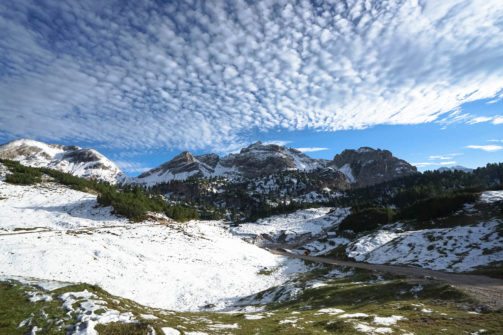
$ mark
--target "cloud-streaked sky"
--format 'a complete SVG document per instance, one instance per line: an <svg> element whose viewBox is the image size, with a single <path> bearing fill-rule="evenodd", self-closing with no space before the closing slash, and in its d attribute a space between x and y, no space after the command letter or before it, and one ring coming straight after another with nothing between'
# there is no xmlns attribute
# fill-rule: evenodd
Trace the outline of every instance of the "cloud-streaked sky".
<svg viewBox="0 0 503 335"><path fill-rule="evenodd" d="M391 134L405 124L416 132L425 123L445 130L461 123L469 129L487 128L487 135L503 129L503 7L500 0L306 1L247 1L243 0L171 1L16 0L0 2L0 140L28 137L46 141L95 146L110 154L131 172L140 171L158 160L144 157L183 150L229 152L255 140L286 141L310 154L331 155L336 148L327 141L353 131L368 139L366 146L377 146L371 135L373 127L389 126ZM449 154L449 149L500 155L487 157L485 161L502 160L500 144L486 141L503 139L503 135L492 138L475 137L478 142L461 142L455 146L445 146L439 142L415 162L442 165L457 160L432 159L428 157ZM327 136L324 142L317 141L319 131Z"/></svg>

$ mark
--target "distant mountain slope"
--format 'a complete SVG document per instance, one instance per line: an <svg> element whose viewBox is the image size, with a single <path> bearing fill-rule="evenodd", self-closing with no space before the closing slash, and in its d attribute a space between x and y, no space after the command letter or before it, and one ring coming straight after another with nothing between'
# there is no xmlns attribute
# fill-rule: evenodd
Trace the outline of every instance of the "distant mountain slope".
<svg viewBox="0 0 503 335"><path fill-rule="evenodd" d="M18 161L24 165L35 167L46 167L54 169L81 177L106 181L112 183L122 182L126 180L126 175L110 160L100 153L93 149L85 149L75 146L68 146L53 144L48 144L37 141L25 139L19 139L0 146L0 158L14 160Z"/></svg>
<svg viewBox="0 0 503 335"><path fill-rule="evenodd" d="M443 167L437 169L437 170L442 172L447 171L459 171L466 172L468 173L473 171L473 169L462 166L456 165L457 166Z"/></svg>

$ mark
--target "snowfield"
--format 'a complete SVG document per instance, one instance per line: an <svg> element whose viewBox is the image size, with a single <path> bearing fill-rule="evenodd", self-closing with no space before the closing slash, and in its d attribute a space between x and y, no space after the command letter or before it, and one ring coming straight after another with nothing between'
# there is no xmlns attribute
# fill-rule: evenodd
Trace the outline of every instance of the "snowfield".
<svg viewBox="0 0 503 335"><path fill-rule="evenodd" d="M376 233L364 236L349 245L346 250L348 256L360 261L379 264L409 264L436 270L443 270L456 272L469 271L477 267L503 261L503 235L501 231L503 224L502 220L494 219L477 225L438 229L430 229L398 233L386 230L381 230Z"/></svg>
<svg viewBox="0 0 503 335"><path fill-rule="evenodd" d="M482 193L480 197L480 201L483 203L494 203L496 202L503 201L503 190L498 190L500 191L487 191Z"/></svg>
<svg viewBox="0 0 503 335"><path fill-rule="evenodd" d="M269 218L261 219L254 223L243 223L236 227L232 228L232 232L237 235L259 242L257 238L280 243L292 241L301 238L309 238L324 232L324 230L341 222L349 213L349 208L330 208L324 207L322 208L314 208L296 211L290 214L270 216Z"/></svg>
<svg viewBox="0 0 503 335"><path fill-rule="evenodd" d="M6 184L0 180L0 214L0 277L26 277L67 282L96 284L115 295L131 299L148 306L183 311L206 308L217 309L229 308L238 299L281 284L298 272L307 270L302 262L274 255L231 234L221 222L194 221L183 224L175 223L164 225L151 223L133 224L110 213L110 209L97 207L95 196L52 184L37 186L21 186ZM26 228L44 227L44 231L31 231ZM265 268L273 272L267 275L259 274Z"/></svg>
<svg viewBox="0 0 503 335"><path fill-rule="evenodd" d="M73 190L54 183L47 183L29 186L14 185L0 181L0 199L0 211L3 215L0 219L0 231L4 231L40 229L55 229L59 230L120 225L128 225L128 219L120 218L111 213L111 208L98 206L95 195Z"/></svg>

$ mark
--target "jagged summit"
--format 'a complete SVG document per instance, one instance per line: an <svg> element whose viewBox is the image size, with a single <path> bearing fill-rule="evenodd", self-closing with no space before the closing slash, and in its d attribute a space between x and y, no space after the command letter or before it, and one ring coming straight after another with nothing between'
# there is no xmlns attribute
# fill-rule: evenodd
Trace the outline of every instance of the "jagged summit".
<svg viewBox="0 0 503 335"><path fill-rule="evenodd" d="M175 180L184 180L191 176L200 177L210 177L245 178L250 179L274 174L285 171L310 171L319 170L321 174L325 169L333 169L343 173L347 177L347 182L356 187L366 186L385 181L405 175L418 172L416 168L405 161L394 157L390 151L366 147L346 150L335 156L333 160L314 159L295 149L275 144L265 144L259 141L241 149L239 153L235 153L222 157L215 154L207 154L196 156L188 152L184 152L158 167L139 176L134 182L148 185Z"/></svg>
<svg viewBox="0 0 503 335"><path fill-rule="evenodd" d="M197 158L188 151L184 151L169 161L161 165L138 176L136 180L140 180L146 184L153 184L173 180L184 180L191 176L196 175L203 177L210 176L213 172L213 168Z"/></svg>
<svg viewBox="0 0 503 335"><path fill-rule="evenodd" d="M56 144L48 144L41 142L28 139L18 139L0 146L0 158L15 160L20 162L25 165L35 167L47 167L72 174L80 177L96 179L113 183L126 181L126 177L118 167L113 162L97 151L93 149L85 149L75 146L68 146Z"/></svg>
<svg viewBox="0 0 503 335"><path fill-rule="evenodd" d="M311 158L297 150L273 144L264 144L260 141L241 149L239 153L233 154L221 157L213 153L195 156L188 152L184 152L158 167L144 173L137 178L135 182L151 185L156 183L165 182L172 180L184 180L191 176L206 177L251 178L277 173L282 171L291 170L309 171L326 166L326 161Z"/></svg>
<svg viewBox="0 0 503 335"><path fill-rule="evenodd" d="M345 150L341 153L336 155L330 165L334 166L346 175L350 181L356 186L366 186L390 180L399 177L415 173L417 173L417 168L404 160L394 157L392 153L387 150L375 149L368 147L362 147L356 150L350 149Z"/></svg>

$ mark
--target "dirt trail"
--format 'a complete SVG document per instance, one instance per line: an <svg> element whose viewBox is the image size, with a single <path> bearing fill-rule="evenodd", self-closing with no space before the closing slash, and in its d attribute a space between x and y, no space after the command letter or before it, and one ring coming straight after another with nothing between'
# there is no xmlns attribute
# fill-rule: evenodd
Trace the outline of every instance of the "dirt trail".
<svg viewBox="0 0 503 335"><path fill-rule="evenodd" d="M368 270L423 279L430 279L442 281L452 285L462 290L471 296L476 300L489 307L498 310L503 308L503 280L479 275L460 274L431 270L417 267L407 266L387 265L338 260L331 258L301 255L275 249L271 249L272 253L285 256L302 259L310 261L343 266L353 267Z"/></svg>

